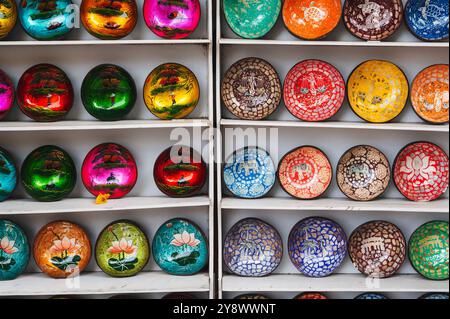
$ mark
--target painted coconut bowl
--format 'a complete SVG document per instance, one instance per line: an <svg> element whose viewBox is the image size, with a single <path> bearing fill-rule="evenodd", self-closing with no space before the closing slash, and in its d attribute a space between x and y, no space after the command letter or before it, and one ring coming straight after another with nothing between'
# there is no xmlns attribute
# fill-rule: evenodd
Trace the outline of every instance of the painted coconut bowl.
<svg viewBox="0 0 450 319"><path fill-rule="evenodd" d="M18 173L13 159L9 152L4 149L0 147L0 202L1 202L9 198L15 189L16 187L18 177Z"/></svg>
<svg viewBox="0 0 450 319"><path fill-rule="evenodd" d="M295 225L290 233L288 241L288 250L291 261L298 270L303 274L310 277L324 277L329 275L339 268L346 256L347 252L347 237L342 227L337 223L329 219L318 217L310 217L302 220Z"/></svg>
<svg viewBox="0 0 450 319"><path fill-rule="evenodd" d="M368 201L376 199L384 193L388 187L391 177L391 173L390 164L386 156L379 150L374 147L366 145L360 145L352 148L345 153L340 159L337 168L337 183L341 191L349 198L358 201Z"/></svg>
<svg viewBox="0 0 450 319"><path fill-rule="evenodd" d="M207 239L200 227L188 219L177 218L168 221L159 228L154 237L152 246L153 256L158 266L164 271L170 274L184 276L193 275L201 271L207 266L209 258L208 245Z"/></svg>
<svg viewBox="0 0 450 319"><path fill-rule="evenodd" d="M419 117L429 123L436 124L449 123L449 64L440 64L438 65L433 65L424 69L417 75L412 84L411 93L411 100L413 108Z"/></svg>
<svg viewBox="0 0 450 319"><path fill-rule="evenodd" d="M34 239L34 258L37 265L41 271L54 278L63 278L77 276L84 270L89 263L91 256L91 245L88 237L86 233L79 225L66 221L56 221L43 226Z"/></svg>
<svg viewBox="0 0 450 319"><path fill-rule="evenodd" d="M18 12L17 7L15 0L2 0L0 3L0 39L7 37L9 33L13 30L16 24L18 16Z"/></svg>
<svg viewBox="0 0 450 319"><path fill-rule="evenodd" d="M277 269L281 262L283 255L283 244L281 236L275 228L262 220L254 218L248 218L240 221L234 225L226 235L223 247L223 260L228 269L234 274L245 277L261 277L269 275Z"/></svg>
<svg viewBox="0 0 450 319"><path fill-rule="evenodd" d="M144 85L144 102L152 114L161 119L168 120L185 118L195 110L200 98L200 89L198 81L194 73L186 67L182 65L174 63L167 63L159 66L152 71L147 78Z"/></svg>
<svg viewBox="0 0 450 319"><path fill-rule="evenodd" d="M22 112L31 119L41 122L48 122L61 120L72 108L74 101L74 94L72 85L66 74L56 66L48 64L39 64L28 69L22 76L19 81L17 89L17 102Z"/></svg>
<svg viewBox="0 0 450 319"><path fill-rule="evenodd" d="M275 25L279 17L282 5L282 0L254 1L247 2L243 1L229 0L223 0L223 9L226 20L232 31L242 38L255 39L265 36Z"/></svg>
<svg viewBox="0 0 450 319"><path fill-rule="evenodd" d="M294 299L299 300L324 300L329 299L327 296L322 293L316 292L306 292L304 293L297 295L299 296L294 297Z"/></svg>
<svg viewBox="0 0 450 319"><path fill-rule="evenodd" d="M428 279L437 280L445 280L449 278L449 225L447 221L433 221L425 224L416 229L412 235L409 242L409 258L412 265L417 272Z"/></svg>
<svg viewBox="0 0 450 319"><path fill-rule="evenodd" d="M38 148L28 155L22 165L21 172L21 182L26 192L33 198L38 201L47 202L58 201L68 196L75 187L77 178L76 168L72 159L68 153L62 149L56 146L47 145Z"/></svg>
<svg viewBox="0 0 450 319"><path fill-rule="evenodd" d="M364 293L355 297L354 299L367 300L379 300L390 299L385 296L385 295L378 293Z"/></svg>
<svg viewBox="0 0 450 319"><path fill-rule="evenodd" d="M177 299L184 300L193 300L198 299L197 297L191 294L187 293L169 293L162 297L161 299L166 300L173 300Z"/></svg>
<svg viewBox="0 0 450 319"><path fill-rule="evenodd" d="M234 297L234 300L268 300L271 299L267 296L260 294L245 294Z"/></svg>
<svg viewBox="0 0 450 319"><path fill-rule="evenodd" d="M124 147L118 144L112 143L104 143L93 148L87 155L83 163L81 174L83 183L86 188L92 195L97 196L101 194L109 194L111 199L121 198L127 195L133 188L137 182L138 172L136 163L131 153Z"/></svg>
<svg viewBox="0 0 450 319"><path fill-rule="evenodd" d="M92 116L102 121L115 121L124 119L130 113L134 106L137 98L137 92L135 82L129 73L124 69L119 66L111 64L102 64L92 69L86 76L83 81L81 89L81 96L84 107Z"/></svg>
<svg viewBox="0 0 450 319"><path fill-rule="evenodd" d="M331 184L333 173L332 166L326 155L322 151L315 147L309 146L302 146L291 151L283 157L279 164L278 171L278 177L281 187L290 195L299 199L313 199L319 197L324 194Z"/></svg>
<svg viewBox="0 0 450 319"><path fill-rule="evenodd" d="M16 278L24 272L28 264L30 257L30 249L27 237L23 230L16 224L8 220L0 220L0 281L12 280Z"/></svg>
<svg viewBox="0 0 450 319"><path fill-rule="evenodd" d="M340 110L345 98L345 81L340 73L335 67L328 63L318 60L306 60L299 63L292 68L287 75L284 82L284 97L285 105L292 115L304 121L323 121L332 117Z"/></svg>
<svg viewBox="0 0 450 319"><path fill-rule="evenodd" d="M427 293L420 297L419 299L437 300L448 300L449 298L449 294L447 293Z"/></svg>
<svg viewBox="0 0 450 319"><path fill-rule="evenodd" d="M165 0L145 0L143 10L144 18L147 25L152 32L161 38L174 39L182 39L187 37L193 33L197 29L201 16L201 8L199 0L179 0L175 1Z"/></svg>
<svg viewBox="0 0 450 319"><path fill-rule="evenodd" d="M250 120L261 120L266 118L275 112L281 101L281 83L278 75L276 71L267 61L257 58L245 58L232 65L225 74L221 88L221 96L224 104L229 111L235 116L241 119Z"/></svg>
<svg viewBox="0 0 450 319"><path fill-rule="evenodd" d="M136 0L99 0L83 0L81 4L80 13L82 22L87 31L96 38L113 40L125 37L133 31L138 21L138 10Z"/></svg>
<svg viewBox="0 0 450 319"><path fill-rule="evenodd" d="M359 117L368 122L375 123L383 123L391 121L399 115L405 107L408 97L409 88L408 81L402 70L394 64L390 62L378 60L369 60L359 65L351 74L347 83L347 94L350 105L352 109Z"/></svg>
<svg viewBox="0 0 450 319"><path fill-rule="evenodd" d="M11 80L7 74L3 71L0 68L0 120L4 119L9 111L10 111L14 104L15 95L14 90L14 86Z"/></svg>
<svg viewBox="0 0 450 319"><path fill-rule="evenodd" d="M75 26L73 20L75 11L69 7L73 6L72 0L20 0L19 7L19 16L22 27L28 35L37 40L59 40L65 37Z"/></svg>
<svg viewBox="0 0 450 319"><path fill-rule="evenodd" d="M427 41L439 41L448 39L449 35L449 2L446 0L409 0L405 7L405 16L406 24L413 35L422 40Z"/></svg>
<svg viewBox="0 0 450 319"><path fill-rule="evenodd" d="M314 40L323 38L333 31L337 26L339 24L342 12L341 0L320 0L316 1L304 0L285 0L282 13L284 23L288 30L294 35L302 39L309 40Z"/></svg>
<svg viewBox="0 0 450 319"><path fill-rule="evenodd" d="M432 201L437 199L447 191L449 183L449 159L445 151L435 144L428 142L416 142L406 146L400 151L395 160L393 170L394 181L397 188L403 196L412 201Z"/></svg>
<svg viewBox="0 0 450 319"><path fill-rule="evenodd" d="M199 194L206 182L207 174L207 167L200 154L190 147L178 146L173 146L162 152L157 159L154 166L154 176L155 182L160 191L170 197L187 197Z"/></svg>
<svg viewBox="0 0 450 319"><path fill-rule="evenodd" d="M147 237L141 228L133 222L126 220L120 220L112 223L104 228L97 239L95 249L95 255L96 261L101 270L107 274L114 277L126 277L133 276L142 271L149 261L150 253L150 245Z"/></svg>
<svg viewBox="0 0 450 319"><path fill-rule="evenodd" d="M276 181L276 170L275 165L269 154L264 150L257 147L247 147L236 151L227 159L223 174L224 178L224 182L228 190L234 195L241 198L261 198L269 193Z"/></svg>
<svg viewBox="0 0 450 319"><path fill-rule="evenodd" d="M354 230L350 237L348 247L349 255L353 264L361 273L374 278L387 278L393 276L404 263L406 256L406 242L404 236L399 228L393 224L385 221L371 221L360 226Z"/></svg>

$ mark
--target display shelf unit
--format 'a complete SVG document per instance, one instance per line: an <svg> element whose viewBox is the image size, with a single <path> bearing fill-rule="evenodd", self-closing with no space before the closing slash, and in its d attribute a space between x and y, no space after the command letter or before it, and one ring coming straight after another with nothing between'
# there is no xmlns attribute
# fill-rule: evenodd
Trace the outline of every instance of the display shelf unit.
<svg viewBox="0 0 450 319"><path fill-rule="evenodd" d="M0 41L0 47L5 46L27 47L28 46L75 46L73 45L82 46L86 46L90 45L95 46L99 45L103 46L112 45L172 45L201 44L210 44L211 41L208 39L190 39L174 40L156 39L151 40L66 40L44 41L29 40L9 41Z"/></svg>

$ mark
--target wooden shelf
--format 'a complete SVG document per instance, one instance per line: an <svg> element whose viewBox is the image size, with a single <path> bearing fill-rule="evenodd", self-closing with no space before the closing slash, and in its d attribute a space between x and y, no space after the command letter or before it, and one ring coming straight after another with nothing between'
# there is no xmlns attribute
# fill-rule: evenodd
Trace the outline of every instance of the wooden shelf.
<svg viewBox="0 0 450 319"><path fill-rule="evenodd" d="M0 46L71 46L94 45L184 45L188 44L197 45L202 45L209 44L211 41L208 39L183 39L177 40L155 39L151 39L147 40L73 40L51 41L38 41L34 40L16 41L0 41Z"/></svg>

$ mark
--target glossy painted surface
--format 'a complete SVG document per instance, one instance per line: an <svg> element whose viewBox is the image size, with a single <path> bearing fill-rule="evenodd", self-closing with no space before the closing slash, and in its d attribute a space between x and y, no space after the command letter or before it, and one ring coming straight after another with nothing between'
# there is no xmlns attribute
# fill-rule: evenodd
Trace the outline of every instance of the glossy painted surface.
<svg viewBox="0 0 450 319"><path fill-rule="evenodd" d="M318 217L311 217L302 220L295 225L290 233L288 241L288 250L291 261L298 270L303 274L310 277L324 277L329 275L339 268L346 256L347 252L347 237L342 227L337 223L329 219Z"/></svg>
<svg viewBox="0 0 450 319"><path fill-rule="evenodd" d="M55 221L43 226L36 236L34 242L34 258L37 265L44 273L54 278L65 278L79 275L89 263L91 256L91 245L88 237L85 231L79 225L66 221Z"/></svg>
<svg viewBox="0 0 450 319"><path fill-rule="evenodd" d="M72 0L20 0L19 7L19 15L22 26L26 33L35 39L40 40L59 40L65 37L72 29L74 27L73 20L74 11L69 6L73 5Z"/></svg>
<svg viewBox="0 0 450 319"><path fill-rule="evenodd" d="M0 120L4 119L14 104L15 93L14 92L14 86L11 80L7 74L3 71L0 68Z"/></svg>
<svg viewBox="0 0 450 319"><path fill-rule="evenodd" d="M306 292L294 297L294 299L299 300L324 300L329 299L327 296L321 293L315 292Z"/></svg>
<svg viewBox="0 0 450 319"><path fill-rule="evenodd" d="M111 40L118 39L125 37L132 32L136 25L138 20L138 11L137 2L134 0L83 0L80 9L81 21L88 32L99 39L107 39Z"/></svg>
<svg viewBox="0 0 450 319"><path fill-rule="evenodd" d="M418 273L429 279L436 280L444 280L449 278L449 225L447 221L432 221L420 226L412 235L409 242L409 258L412 265Z"/></svg>
<svg viewBox="0 0 450 319"><path fill-rule="evenodd" d="M421 299L439 300L448 300L449 298L449 294L447 293L428 293L418 298Z"/></svg>
<svg viewBox="0 0 450 319"><path fill-rule="evenodd" d="M270 299L270 298L264 295L260 294L243 294L245 295L240 295L234 298L236 300L266 300Z"/></svg>
<svg viewBox="0 0 450 319"><path fill-rule="evenodd" d="M366 121L374 123L383 123L391 121L399 115L405 107L408 98L409 86L408 81L402 70L392 63L387 61L375 60L370 60L361 64L353 71L348 80L347 85L347 93L351 108L360 117Z"/></svg>
<svg viewBox="0 0 450 319"><path fill-rule="evenodd" d="M0 39L5 38L13 29L16 24L18 16L18 12L17 7L15 0L0 0Z"/></svg>
<svg viewBox="0 0 450 319"><path fill-rule="evenodd" d="M18 173L13 159L9 153L4 149L0 147L0 202L1 202L9 198L16 187L17 182L17 178Z"/></svg>
<svg viewBox="0 0 450 319"><path fill-rule="evenodd" d="M46 202L57 201L66 197L71 193L75 186L77 177L76 169L73 161L69 154L59 147L48 145L39 148L30 153L22 164L21 173L21 179L23 187L28 194L36 200Z"/></svg>
<svg viewBox="0 0 450 319"><path fill-rule="evenodd" d="M324 121L334 116L340 110L345 98L345 82L342 76L338 70L330 64L319 60L306 60L299 63L292 68L287 75L284 82L284 99L287 109L296 117L304 121Z"/></svg>
<svg viewBox="0 0 450 319"><path fill-rule="evenodd" d="M435 144L427 142L416 142L408 145L400 151L395 160L393 170L394 182L401 194L410 200L417 201L431 201L438 198L447 191L449 183L449 159L445 151Z"/></svg>
<svg viewBox="0 0 450 319"><path fill-rule="evenodd" d="M276 179L276 170L275 165L271 157L265 150L255 147L248 147L236 151L227 159L223 174L224 178L224 182L229 191L233 193L235 196L243 198L259 198L268 194L275 183Z"/></svg>
<svg viewBox="0 0 450 319"><path fill-rule="evenodd" d="M200 3L199 0L145 0L143 10L144 18L147 25L153 33L160 37L170 39L182 39L187 37L195 31L200 21L201 13Z"/></svg>
<svg viewBox="0 0 450 319"><path fill-rule="evenodd" d="M277 21L281 10L282 2L281 0L254 0L250 1L246 0L223 0L222 2L224 14L227 22L231 29L238 35L243 38L254 39L263 37L265 35L273 28Z"/></svg>
<svg viewBox="0 0 450 319"><path fill-rule="evenodd" d="M150 247L148 239L143 231L139 226L132 222L127 220L120 220L112 223L104 228L97 239L95 249L95 256L98 266L107 274L114 277L126 277L135 275L144 269L149 260L150 254Z"/></svg>
<svg viewBox="0 0 450 319"><path fill-rule="evenodd" d="M0 220L0 281L11 280L15 279L24 272L28 264L30 257L30 249L28 240L26 235L20 226L8 220Z"/></svg>
<svg viewBox="0 0 450 319"><path fill-rule="evenodd" d="M17 89L17 102L22 112L31 119L41 122L48 122L61 120L72 108L74 101L74 94L72 85L66 74L56 66L48 64L38 64L28 69L22 76L19 81Z"/></svg>
<svg viewBox="0 0 450 319"><path fill-rule="evenodd" d="M420 39L427 41L440 41L448 38L449 34L449 2L446 0L409 0L406 5L405 10L405 17L406 23L412 33Z"/></svg>
<svg viewBox="0 0 450 319"><path fill-rule="evenodd" d="M238 276L251 277L261 277L266 276L274 272L280 264L283 256L283 242L281 236L275 228L262 220L254 218L247 218L238 222L230 229L225 238L223 246L223 260L229 271Z"/></svg>
<svg viewBox="0 0 450 319"><path fill-rule="evenodd" d="M152 71L147 78L144 85L144 101L148 109L156 116L161 119L169 120L186 118L196 107L200 98L200 89L198 81L194 73L186 67L182 65L174 63L167 63L159 66Z"/></svg>
<svg viewBox="0 0 450 319"><path fill-rule="evenodd" d="M173 275L193 275L201 271L207 266L209 255L207 239L200 227L187 219L177 218L166 222L159 228L154 237L152 246L153 256L156 262L161 269L166 272Z"/></svg>
<svg viewBox="0 0 450 319"><path fill-rule="evenodd" d="M324 37L336 28L339 23L341 17L342 9L341 0L318 0L314 1L306 0L285 0L284 2L282 15L286 27L294 35L306 40L316 40Z"/></svg>
<svg viewBox="0 0 450 319"><path fill-rule="evenodd" d="M378 293L364 293L359 295L354 299L367 300L379 300L390 299L388 298L382 294Z"/></svg>

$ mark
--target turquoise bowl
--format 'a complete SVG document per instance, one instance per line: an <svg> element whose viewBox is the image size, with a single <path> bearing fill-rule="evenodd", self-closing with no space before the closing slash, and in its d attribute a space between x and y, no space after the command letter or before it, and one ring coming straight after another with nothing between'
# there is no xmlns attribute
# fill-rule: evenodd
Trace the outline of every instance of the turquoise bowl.
<svg viewBox="0 0 450 319"><path fill-rule="evenodd" d="M13 280L23 273L27 266L30 258L30 247L26 236L23 230L19 226L8 220L0 220L0 281Z"/></svg>

